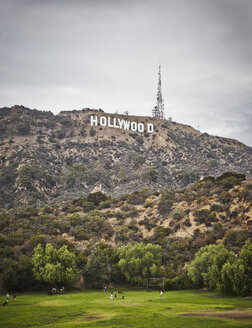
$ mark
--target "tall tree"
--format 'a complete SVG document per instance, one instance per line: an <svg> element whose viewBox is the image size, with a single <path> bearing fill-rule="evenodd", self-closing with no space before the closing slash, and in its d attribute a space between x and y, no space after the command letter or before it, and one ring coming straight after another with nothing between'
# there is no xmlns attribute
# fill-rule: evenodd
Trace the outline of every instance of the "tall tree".
<svg viewBox="0 0 252 328"><path fill-rule="evenodd" d="M84 272L85 280L87 284L88 285L95 288L104 286L104 285L108 279L108 272L106 264L106 259L102 250L98 248L94 250L94 251L88 258L87 264L86 264Z"/></svg>
<svg viewBox="0 0 252 328"><path fill-rule="evenodd" d="M72 283L77 280L78 276L79 276L76 263L76 257L74 253L69 252L66 245L62 246L58 251L51 243L47 243L44 249L40 243L36 246L34 250L34 254L32 259L34 276L36 280L49 283L52 285L66 285Z"/></svg>
<svg viewBox="0 0 252 328"><path fill-rule="evenodd" d="M155 277L159 266L161 266L162 262L162 251L161 246L152 244L150 243L146 245L139 243L133 246L128 245L121 248L119 252L119 261L118 265L120 268L123 274L129 282L133 283L137 283L139 285L144 282L144 278L151 277Z"/></svg>
<svg viewBox="0 0 252 328"><path fill-rule="evenodd" d="M199 287L205 287L215 289L221 284L221 272L222 266L226 263L232 263L235 261L236 257L234 253L229 251L221 244L217 245L209 245L201 248L196 254L194 259L191 263L188 268L188 275L191 280Z"/></svg>
<svg viewBox="0 0 252 328"><path fill-rule="evenodd" d="M252 294L252 244L248 241L242 248L238 258L232 265L228 263L224 265L221 271L222 282L221 289L223 293L233 294L239 296L244 296Z"/></svg>

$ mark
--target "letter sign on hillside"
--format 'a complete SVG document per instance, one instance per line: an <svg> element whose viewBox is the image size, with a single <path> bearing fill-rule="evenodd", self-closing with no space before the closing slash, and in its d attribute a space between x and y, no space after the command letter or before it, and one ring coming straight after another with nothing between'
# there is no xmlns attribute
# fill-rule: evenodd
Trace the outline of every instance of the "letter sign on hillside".
<svg viewBox="0 0 252 328"><path fill-rule="evenodd" d="M144 123L139 123L132 121L127 121L123 119L118 118L114 118L103 116L98 117L96 116L91 115L90 120L90 125L92 126L96 126L100 125L101 126L105 126L123 129L126 130L130 130L134 132L139 131L137 132L144 133L142 132L146 131L149 133L153 133L154 131L154 125L151 123L147 123L146 127Z"/></svg>

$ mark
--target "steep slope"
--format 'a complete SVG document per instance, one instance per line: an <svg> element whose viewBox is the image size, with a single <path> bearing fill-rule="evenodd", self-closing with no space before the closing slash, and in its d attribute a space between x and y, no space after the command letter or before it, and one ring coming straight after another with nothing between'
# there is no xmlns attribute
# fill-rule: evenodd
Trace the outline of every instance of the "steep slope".
<svg viewBox="0 0 252 328"><path fill-rule="evenodd" d="M58 201L80 197L91 192L101 191L111 195L118 195L128 193L148 186L153 191L165 188L179 188L187 186L202 177L211 175L216 176L226 171L234 171L244 173L249 179L252 175L252 149L245 145L235 140L202 134L191 127L170 121L153 120L147 117L126 116L114 114L106 114L100 111L86 109L79 111L62 112L58 115L29 109L22 106L0 109L1 164L0 171L0 183L1 187L0 202L0 207L9 208L19 205L39 204L58 199ZM91 116L97 116L99 122L100 116L113 119L141 123L145 126L149 123L154 125L154 133L140 132L105 126L91 126Z"/></svg>
<svg viewBox="0 0 252 328"><path fill-rule="evenodd" d="M0 213L0 237L2 244L18 246L23 253L31 251L37 242L54 242L67 241L75 245L76 249L83 250L102 241L116 248L126 244L144 241L159 244L166 248L172 243L176 241L186 242L185 248L192 253L206 244L223 243L236 252L252 235L252 181L243 181L243 175L229 175L225 174L215 179L208 178L193 184L189 187L175 190L167 189L153 193L147 188L132 193L128 195L112 198L99 192L91 194L86 198L81 198L41 208L32 207L16 209Z"/></svg>

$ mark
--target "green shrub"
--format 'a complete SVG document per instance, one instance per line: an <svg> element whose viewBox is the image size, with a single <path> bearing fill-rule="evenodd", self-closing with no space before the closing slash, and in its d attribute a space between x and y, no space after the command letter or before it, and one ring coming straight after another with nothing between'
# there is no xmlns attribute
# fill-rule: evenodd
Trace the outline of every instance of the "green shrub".
<svg viewBox="0 0 252 328"><path fill-rule="evenodd" d="M216 178L216 184L222 188L223 188L226 190L228 190L232 188L236 185L240 185L242 181L246 180L246 178L244 174L240 174L231 172L227 172Z"/></svg>
<svg viewBox="0 0 252 328"><path fill-rule="evenodd" d="M154 206L154 202L146 200L146 202L144 204L144 208L152 208Z"/></svg>
<svg viewBox="0 0 252 328"><path fill-rule="evenodd" d="M223 242L225 246L230 248L232 249L233 247L240 248L246 241L251 235L248 230L237 230L231 229L226 231L224 239L224 242Z"/></svg>
<svg viewBox="0 0 252 328"><path fill-rule="evenodd" d="M194 219L195 221L200 223L201 224L206 224L208 226L212 225L209 223L217 221L216 214L213 212L211 212L207 209L201 209L203 210L199 210L195 211L194 215L195 215Z"/></svg>
<svg viewBox="0 0 252 328"><path fill-rule="evenodd" d="M89 202L93 204L95 205L93 206L99 206L102 201L106 201L107 198L106 195L99 191L100 192L91 193L88 195L87 200Z"/></svg>
<svg viewBox="0 0 252 328"><path fill-rule="evenodd" d="M233 199L232 195L228 192L223 191L219 197L219 201L223 204L229 204L232 200Z"/></svg>
<svg viewBox="0 0 252 328"><path fill-rule="evenodd" d="M166 228L162 226L157 226L154 228L153 241L154 242L161 245L163 244L169 235L171 230L170 228Z"/></svg>
<svg viewBox="0 0 252 328"><path fill-rule="evenodd" d="M143 188L143 189L139 191L135 191L129 195L127 196L127 200L129 204L137 205L142 204L144 203L146 199L150 194L150 192L148 188Z"/></svg>
<svg viewBox="0 0 252 328"><path fill-rule="evenodd" d="M175 200L175 192L172 190L166 189L168 190L164 190L161 194L161 198L158 206L158 210L159 214L163 215L168 216L172 209L173 204Z"/></svg>
<svg viewBox="0 0 252 328"><path fill-rule="evenodd" d="M171 290L179 290L183 289L183 284L180 279L179 277L173 277L175 278L165 279L164 288L166 291Z"/></svg>

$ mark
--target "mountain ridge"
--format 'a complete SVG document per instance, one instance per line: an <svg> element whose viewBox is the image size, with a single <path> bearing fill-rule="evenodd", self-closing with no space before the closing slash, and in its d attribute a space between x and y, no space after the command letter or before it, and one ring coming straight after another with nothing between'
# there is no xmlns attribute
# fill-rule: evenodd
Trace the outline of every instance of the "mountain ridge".
<svg viewBox="0 0 252 328"><path fill-rule="evenodd" d="M62 111L56 115L50 112L43 112L16 105L10 108L6 107L0 109L0 144L1 148L0 167L0 181L1 185L0 208L10 208L17 205L42 204L57 200L60 201L88 195L90 193L100 191L113 196L124 194L147 187L154 191L166 188L183 188L203 177L211 175L217 176L227 171L244 173L248 178L252 178L252 148L236 140L214 136L202 133L187 125L165 120L158 120L148 117L104 113L101 109L96 110L86 108L82 110ZM154 125L153 133L133 131L105 126L91 126L90 119L91 115L99 117L108 117L144 124L150 123Z"/></svg>

